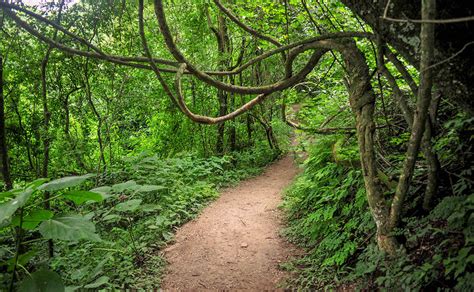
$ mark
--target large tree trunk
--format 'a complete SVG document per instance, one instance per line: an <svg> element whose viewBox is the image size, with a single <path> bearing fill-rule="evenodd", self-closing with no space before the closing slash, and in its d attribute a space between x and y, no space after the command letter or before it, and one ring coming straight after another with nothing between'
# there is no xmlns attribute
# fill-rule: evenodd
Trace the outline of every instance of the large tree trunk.
<svg viewBox="0 0 474 292"><path fill-rule="evenodd" d="M474 45L465 46L469 43L474 41L474 21L436 25L435 48L433 64L444 62L434 68L434 83L444 96L454 99L465 110L471 114L474 114L474 65ZM383 40L391 45L415 67L419 69L420 51L420 23L396 22L380 19L383 15L388 0L340 0L344 4L371 26L374 31L382 36ZM455 1L445 0L437 0L437 7L438 13L436 19L450 19L474 15L474 0L459 0ZM397 19L421 19L421 1L403 0L391 0L386 16ZM456 57L446 61L456 53L460 53Z"/></svg>
<svg viewBox="0 0 474 292"><path fill-rule="evenodd" d="M390 254L395 255L398 244L391 233L391 227L389 224L389 210L387 202L383 196L378 175L374 145L374 135L375 131L374 114L375 104L376 98L370 84L369 70L364 56L357 48L354 44L349 43L340 51L343 55L347 70L347 75L350 80L349 95L351 108L356 118L356 125L362 171L365 185L367 198L372 215L377 227L377 241L380 249Z"/></svg>
<svg viewBox="0 0 474 292"><path fill-rule="evenodd" d="M375 131L374 114L376 97L371 86L369 70L366 60L363 54L357 47L354 41L345 40L337 41L328 41L316 43L317 48L331 49L339 51L343 57L345 66L347 71L349 98L350 105L356 120L356 130L359 147L361 167L365 186L367 199L371 213L377 227L377 242L380 249L391 255L397 255L398 244L392 232L392 227L390 224L390 211L387 200L383 194L378 173L374 143L374 135Z"/></svg>

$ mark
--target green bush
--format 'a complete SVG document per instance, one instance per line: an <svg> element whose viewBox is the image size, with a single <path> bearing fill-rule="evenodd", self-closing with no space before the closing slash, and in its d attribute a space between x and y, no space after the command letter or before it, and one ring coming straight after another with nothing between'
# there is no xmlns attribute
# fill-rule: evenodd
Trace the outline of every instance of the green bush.
<svg viewBox="0 0 474 292"><path fill-rule="evenodd" d="M234 184L241 180L258 173L274 156L268 146L258 144L252 149L219 157L203 158L193 154L182 154L168 160L146 153L126 158L112 170L98 177L91 175L64 178L47 183L43 180L28 185L21 189L0 194L1 222L4 228L0 229L0 268L2 272L0 279L0 289L6 289L11 281L12 266L18 266L17 272L27 287L50 276L57 280L52 284L65 285L70 289L127 288L158 288L160 275L165 263L158 253L159 249L172 239L174 229L193 218L212 200L217 197L219 188ZM42 191L52 191L51 211L42 209ZM16 242L18 233L12 232L19 225L22 229L22 250L16 261ZM55 257L47 258L45 239L54 239ZM27 206L23 213L19 213L19 207ZM25 276L26 271L32 272L32 277ZM14 205L15 199L22 203ZM85 188L93 188L84 192ZM72 213L76 215L63 215Z"/></svg>
<svg viewBox="0 0 474 292"><path fill-rule="evenodd" d="M292 285L305 288L312 288L326 286L335 279L339 272L343 273L342 268L363 248L365 243L372 237L375 228L367 208L364 189L360 169L350 169L334 162L333 158L332 147L338 139L337 137L330 137L319 140L311 147L309 157L305 163L305 170L288 190L285 197L284 207L289 219L289 225L285 232L292 240L307 248L307 255L294 264L301 267L300 274ZM352 153L356 158L359 153Z"/></svg>
<svg viewBox="0 0 474 292"><path fill-rule="evenodd" d="M285 232L289 238L307 249L305 256L285 266L296 270L298 275L288 286L309 289L329 289L347 286L364 290L397 290L409 291L453 289L457 291L472 291L474 287L474 235L474 194L464 196L462 191L455 195L446 197L426 216L422 216L414 209L405 218L401 228L397 230L396 235L405 247L396 258L389 258L378 250L375 240L375 226L371 219L365 196L360 170L342 165L334 161L331 149L340 139L333 137L319 140L310 149L309 157L305 163L305 170L286 193L284 208L289 218L289 225Z"/></svg>

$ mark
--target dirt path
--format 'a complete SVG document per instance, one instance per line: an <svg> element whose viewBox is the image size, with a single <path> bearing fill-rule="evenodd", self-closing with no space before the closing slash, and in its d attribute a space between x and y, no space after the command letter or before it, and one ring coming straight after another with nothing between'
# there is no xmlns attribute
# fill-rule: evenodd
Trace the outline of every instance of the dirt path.
<svg viewBox="0 0 474 292"><path fill-rule="evenodd" d="M169 263L163 283L163 290L191 290L218 289L273 290L277 288L279 282L287 276L285 272L279 269L279 263L283 262L297 253L297 249L278 235L281 228L280 213L277 207L281 201L281 193L283 188L288 185L297 173L297 168L294 164L292 158L288 156L269 166L265 172L261 175L243 182L235 188L230 188L224 191L219 198L203 211L199 218L186 224L177 231L175 244L165 249L165 257Z"/></svg>

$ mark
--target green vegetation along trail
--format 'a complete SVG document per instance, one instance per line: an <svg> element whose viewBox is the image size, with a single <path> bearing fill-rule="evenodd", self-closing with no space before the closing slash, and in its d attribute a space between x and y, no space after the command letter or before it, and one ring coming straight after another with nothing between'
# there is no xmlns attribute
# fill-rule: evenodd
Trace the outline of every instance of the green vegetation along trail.
<svg viewBox="0 0 474 292"><path fill-rule="evenodd" d="M256 177L243 182L235 187L224 190L220 197L203 211L201 215L195 220L186 224L177 231L175 243L164 250L165 256L169 264L163 282L163 289L168 290L224 289L267 290L278 289L278 285L288 274L279 268L279 264L285 261L298 253L298 249L287 242L279 234L282 225L280 212L277 208L281 201L282 190L290 183L298 171L291 157L287 156L268 167L264 173Z"/></svg>

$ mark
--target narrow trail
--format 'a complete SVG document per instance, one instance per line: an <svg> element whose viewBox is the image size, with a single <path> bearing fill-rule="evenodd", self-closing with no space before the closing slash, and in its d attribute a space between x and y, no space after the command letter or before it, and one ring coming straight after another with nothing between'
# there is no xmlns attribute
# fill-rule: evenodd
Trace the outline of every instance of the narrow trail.
<svg viewBox="0 0 474 292"><path fill-rule="evenodd" d="M204 210L198 218L186 224L177 231L175 243L164 250L165 256L169 264L162 285L164 290L202 290L206 289L233 290L237 289L254 290L274 290L278 288L278 283L289 275L280 269L278 265L297 254L299 250L280 237L279 232L282 226L281 215L277 207L280 203L282 190L290 183L298 171L291 157L287 156L268 167L264 173L257 177L241 182L237 187L226 189L219 198Z"/></svg>

